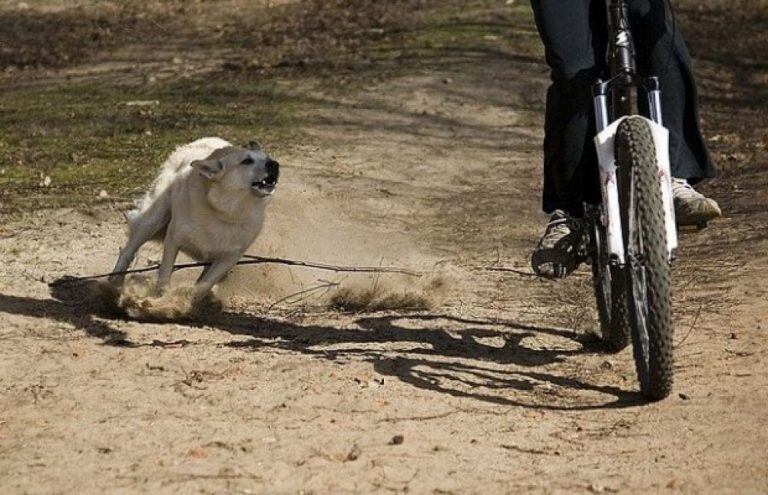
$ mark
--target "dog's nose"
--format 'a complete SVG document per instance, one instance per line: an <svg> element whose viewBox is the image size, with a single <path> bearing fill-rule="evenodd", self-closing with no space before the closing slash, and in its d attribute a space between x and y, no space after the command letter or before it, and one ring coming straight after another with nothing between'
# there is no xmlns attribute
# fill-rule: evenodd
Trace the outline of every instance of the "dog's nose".
<svg viewBox="0 0 768 495"><path fill-rule="evenodd" d="M279 175L279 164L276 160L268 159L265 164L266 171L268 175L276 177Z"/></svg>

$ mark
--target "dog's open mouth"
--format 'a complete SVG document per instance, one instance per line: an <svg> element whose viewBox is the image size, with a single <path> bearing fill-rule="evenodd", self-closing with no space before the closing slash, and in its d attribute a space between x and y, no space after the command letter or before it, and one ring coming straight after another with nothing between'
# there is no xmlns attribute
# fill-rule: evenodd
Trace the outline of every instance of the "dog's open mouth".
<svg viewBox="0 0 768 495"><path fill-rule="evenodd" d="M252 189L261 194L269 195L274 192L277 184L277 177L269 176L259 181L254 181L252 184Z"/></svg>

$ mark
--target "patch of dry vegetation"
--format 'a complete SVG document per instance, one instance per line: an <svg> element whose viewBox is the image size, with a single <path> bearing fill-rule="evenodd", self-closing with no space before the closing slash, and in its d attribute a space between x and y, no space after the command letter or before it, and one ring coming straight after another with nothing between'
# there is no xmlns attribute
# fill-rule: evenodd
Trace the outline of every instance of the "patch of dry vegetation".
<svg viewBox="0 0 768 495"><path fill-rule="evenodd" d="M425 294L407 291L398 292L385 289L377 285L369 287L348 287L340 289L331 296L329 307L336 310L352 312L376 311L419 310L427 310L432 307L432 303Z"/></svg>
<svg viewBox="0 0 768 495"><path fill-rule="evenodd" d="M402 311L422 311L432 309L440 304L447 292L451 290L454 284L451 277L446 273L435 273L416 281L412 278L385 276L376 276L364 281L341 286L330 295L327 306L333 310L352 312Z"/></svg>

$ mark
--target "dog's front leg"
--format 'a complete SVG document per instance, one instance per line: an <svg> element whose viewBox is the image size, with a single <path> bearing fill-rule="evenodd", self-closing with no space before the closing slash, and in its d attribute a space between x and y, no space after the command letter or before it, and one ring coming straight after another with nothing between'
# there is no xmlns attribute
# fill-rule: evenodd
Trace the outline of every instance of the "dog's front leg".
<svg viewBox="0 0 768 495"><path fill-rule="evenodd" d="M237 263L240 259L240 255L235 255L213 261L211 265L206 268L195 285L196 292L200 296L207 294L213 287L215 285L220 282Z"/></svg>

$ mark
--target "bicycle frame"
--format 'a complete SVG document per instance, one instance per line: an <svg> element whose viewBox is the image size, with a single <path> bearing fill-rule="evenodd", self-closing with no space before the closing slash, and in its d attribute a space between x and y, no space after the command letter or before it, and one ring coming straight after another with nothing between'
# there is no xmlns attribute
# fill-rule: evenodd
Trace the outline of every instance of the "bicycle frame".
<svg viewBox="0 0 768 495"><path fill-rule="evenodd" d="M628 0L606 0L609 24L609 36L608 59L611 77L606 81L598 80L593 87L593 102L597 134L595 141L598 153L599 169L603 203L602 222L606 231L607 245L612 263L623 266L626 262L622 230L615 159L613 155L613 136L622 118L633 114L633 104L637 91L643 91L647 99L649 125L653 133L662 187L662 200L664 204L667 241L669 259L673 260L677 244L677 231L675 222L671 186L668 139L668 131L663 127L660 83L657 77L639 78L636 71L634 42L628 20Z"/></svg>

